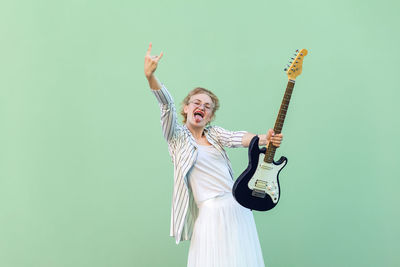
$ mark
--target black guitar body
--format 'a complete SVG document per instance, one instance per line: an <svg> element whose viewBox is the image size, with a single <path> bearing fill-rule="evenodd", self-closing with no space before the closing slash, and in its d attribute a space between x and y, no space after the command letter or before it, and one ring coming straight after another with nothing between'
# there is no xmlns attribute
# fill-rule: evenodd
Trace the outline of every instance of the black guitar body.
<svg viewBox="0 0 400 267"><path fill-rule="evenodd" d="M249 188L249 182L252 178L256 172L259 165L260 154L266 154L266 147L260 149L258 145L259 137L255 135L250 143L248 152L249 160L248 166L235 182L233 188L232 192L234 197L237 201L241 205L252 210L262 211L266 211L271 209L275 207L279 201L280 193L280 189L278 176L281 169L286 165L287 161L287 157L281 157L278 162L273 161L272 165L271 170L259 170L259 173L263 175L269 172L269 176L273 175L275 183L275 189L278 193L274 200L271 197L268 193L264 194L260 194Z"/></svg>

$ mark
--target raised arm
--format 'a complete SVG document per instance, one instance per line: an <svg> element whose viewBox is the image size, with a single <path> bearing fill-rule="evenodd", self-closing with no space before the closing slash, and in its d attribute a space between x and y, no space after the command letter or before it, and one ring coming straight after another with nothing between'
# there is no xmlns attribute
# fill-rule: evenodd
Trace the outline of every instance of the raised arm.
<svg viewBox="0 0 400 267"><path fill-rule="evenodd" d="M157 78L154 73L157 68L159 60L162 58L163 55L162 51L159 56L151 56L151 52L152 44L150 43L149 47L146 53L144 66L144 70L146 78L148 79L149 85L157 99L160 105L161 113L161 122L163 134L165 139L169 142L176 132L178 127L177 121L177 117L175 108L173 100L167 89L165 87Z"/></svg>

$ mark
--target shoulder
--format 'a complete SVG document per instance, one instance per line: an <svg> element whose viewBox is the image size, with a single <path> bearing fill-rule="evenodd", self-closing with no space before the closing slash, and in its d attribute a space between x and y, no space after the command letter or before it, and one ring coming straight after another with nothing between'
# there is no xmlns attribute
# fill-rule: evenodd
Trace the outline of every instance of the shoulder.
<svg viewBox="0 0 400 267"><path fill-rule="evenodd" d="M209 125L205 127L205 130L210 131L215 131L221 128L221 127L214 125Z"/></svg>
<svg viewBox="0 0 400 267"><path fill-rule="evenodd" d="M210 125L205 128L206 132L207 131L211 134L217 134L217 135L227 131L223 128L219 126L214 125Z"/></svg>

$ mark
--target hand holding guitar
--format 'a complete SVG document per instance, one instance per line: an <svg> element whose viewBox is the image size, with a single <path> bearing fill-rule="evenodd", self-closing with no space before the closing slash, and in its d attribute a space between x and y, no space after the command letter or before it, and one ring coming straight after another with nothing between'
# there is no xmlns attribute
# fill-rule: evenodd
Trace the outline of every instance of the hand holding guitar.
<svg viewBox="0 0 400 267"><path fill-rule="evenodd" d="M273 129L269 129L267 133L267 138L266 136L267 141L267 145L265 146L269 147L268 146L272 141L272 145L278 148L280 145L282 141L283 137L282 133L278 134L275 135Z"/></svg>

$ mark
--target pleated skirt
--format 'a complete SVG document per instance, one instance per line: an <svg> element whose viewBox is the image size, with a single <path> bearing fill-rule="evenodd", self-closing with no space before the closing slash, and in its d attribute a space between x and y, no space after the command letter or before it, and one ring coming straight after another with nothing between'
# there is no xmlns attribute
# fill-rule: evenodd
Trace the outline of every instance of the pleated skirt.
<svg viewBox="0 0 400 267"><path fill-rule="evenodd" d="M225 195L210 199L198 204L199 210L199 214L194 226L193 233L190 244L187 267L265 267L264 262L252 211L239 205L230 192Z"/></svg>

